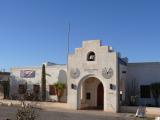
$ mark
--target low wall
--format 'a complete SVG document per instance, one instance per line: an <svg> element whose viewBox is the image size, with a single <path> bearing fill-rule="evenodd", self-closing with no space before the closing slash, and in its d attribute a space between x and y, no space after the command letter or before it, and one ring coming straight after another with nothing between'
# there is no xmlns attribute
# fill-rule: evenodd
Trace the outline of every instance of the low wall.
<svg viewBox="0 0 160 120"><path fill-rule="evenodd" d="M30 104L35 107L42 108L42 109L45 108L58 108L69 109L68 104L67 103L63 103L51 102L35 102L31 101L33 102L29 101L25 101L25 104ZM14 106L21 106L22 104L22 102L21 101L13 100L0 100L0 104L6 105L9 106L13 105Z"/></svg>
<svg viewBox="0 0 160 120"><path fill-rule="evenodd" d="M70 109L69 105L66 103L49 102L37 102L25 101L26 104L30 104L36 107L44 109L47 108L59 108L66 109ZM136 112L138 108L138 106L121 106L120 108L120 112L129 113L136 113ZM160 106L159 108L153 107L146 107L146 114L149 115L159 115L160 117ZM13 105L17 106L21 106L22 105L20 101L14 100L0 100L0 104L8 105L9 106Z"/></svg>
<svg viewBox="0 0 160 120"><path fill-rule="evenodd" d="M121 106L120 108L120 112L129 113L136 113L136 112L138 108L138 106ZM146 114L151 115L160 115L160 107L146 107Z"/></svg>

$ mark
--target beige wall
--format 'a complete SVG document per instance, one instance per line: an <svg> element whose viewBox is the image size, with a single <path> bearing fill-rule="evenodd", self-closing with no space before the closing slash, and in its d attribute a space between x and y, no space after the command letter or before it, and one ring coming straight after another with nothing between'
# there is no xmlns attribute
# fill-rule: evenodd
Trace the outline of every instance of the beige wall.
<svg viewBox="0 0 160 120"><path fill-rule="evenodd" d="M93 40L89 41L84 41L83 44L82 48L78 48L75 50L75 54L69 55L68 62L69 60L68 69L68 103L71 107L73 109L80 109L81 107L80 95L79 90L80 92L80 87L84 81L90 77L95 77L99 79L103 84L104 88L104 110L106 111L117 112L118 110L118 58L118 54L112 50L112 48L108 46L101 46L101 44L100 40ZM108 68L112 68L114 72L112 78L108 79L107 79L102 76L102 71L105 67ZM95 52L96 56L96 57L95 61L87 61L86 59L88 52L90 52L91 51ZM70 72L74 69L79 69L80 75L76 78L72 78ZM109 88L110 84L112 84L115 86L114 90L112 90ZM77 87L75 89L71 89L71 84L73 84Z"/></svg>

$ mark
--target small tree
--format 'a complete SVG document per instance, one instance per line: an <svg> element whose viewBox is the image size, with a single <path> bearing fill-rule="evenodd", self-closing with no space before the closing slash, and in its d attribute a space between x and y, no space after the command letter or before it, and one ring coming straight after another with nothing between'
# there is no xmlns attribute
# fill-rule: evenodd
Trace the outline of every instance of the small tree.
<svg viewBox="0 0 160 120"><path fill-rule="evenodd" d="M151 86L151 91L153 96L155 100L155 105L158 106L159 106L159 101L158 100L160 96L160 83L152 83Z"/></svg>
<svg viewBox="0 0 160 120"><path fill-rule="evenodd" d="M45 65L43 63L42 70L42 79L41 80L42 84L41 82L42 86L42 101L45 101L46 99L46 74Z"/></svg>
<svg viewBox="0 0 160 120"><path fill-rule="evenodd" d="M60 102L60 100L64 93L65 85L64 83L55 83L54 85L56 90L56 94L58 98L58 102Z"/></svg>

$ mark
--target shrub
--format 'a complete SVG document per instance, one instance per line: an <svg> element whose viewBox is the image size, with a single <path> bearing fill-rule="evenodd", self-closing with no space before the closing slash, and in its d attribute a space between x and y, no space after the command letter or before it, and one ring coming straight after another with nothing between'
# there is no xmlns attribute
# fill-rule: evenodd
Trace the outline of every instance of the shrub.
<svg viewBox="0 0 160 120"><path fill-rule="evenodd" d="M60 98L62 97L64 93L65 85L64 83L56 83L54 84L56 91L56 93L58 98L58 102L60 102Z"/></svg>
<svg viewBox="0 0 160 120"><path fill-rule="evenodd" d="M22 107L19 109L18 110L16 116L16 120L36 120L36 119L38 116L36 113L35 109L30 105L29 104L25 104L23 100L22 103Z"/></svg>

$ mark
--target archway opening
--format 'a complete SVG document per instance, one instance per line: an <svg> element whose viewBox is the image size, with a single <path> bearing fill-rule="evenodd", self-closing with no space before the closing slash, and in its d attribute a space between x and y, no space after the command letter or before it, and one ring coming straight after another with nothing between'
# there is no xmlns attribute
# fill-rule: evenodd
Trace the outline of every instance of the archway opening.
<svg viewBox="0 0 160 120"><path fill-rule="evenodd" d="M80 92L79 96L80 94L79 100L80 98L80 109L99 109L103 110L104 106L104 88L102 82L98 79L94 77L90 77L82 81L81 85L80 86Z"/></svg>

